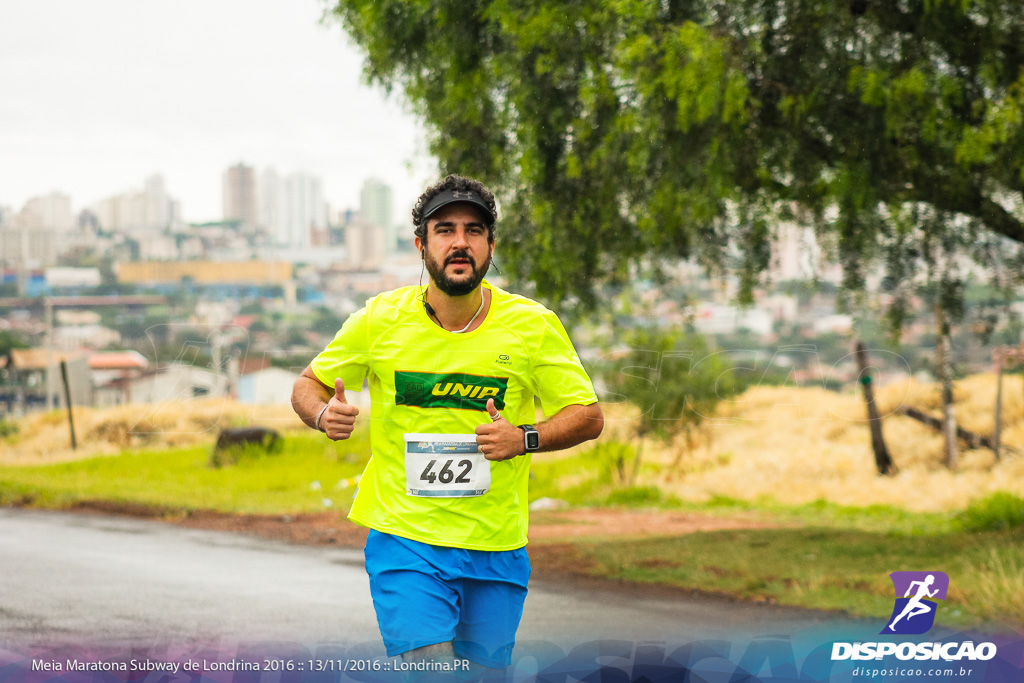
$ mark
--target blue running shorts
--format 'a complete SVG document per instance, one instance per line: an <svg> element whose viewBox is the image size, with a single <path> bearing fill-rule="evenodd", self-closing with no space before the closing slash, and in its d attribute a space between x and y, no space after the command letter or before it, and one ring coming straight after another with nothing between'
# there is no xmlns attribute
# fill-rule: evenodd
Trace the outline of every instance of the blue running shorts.
<svg viewBox="0 0 1024 683"><path fill-rule="evenodd" d="M522 614L530 571L526 548L506 551L481 551L430 545L377 531L370 530L365 547L365 563L378 622L388 656L395 656L412 649L453 640L455 655L489 667L500 668L509 666L516 633Z"/></svg>

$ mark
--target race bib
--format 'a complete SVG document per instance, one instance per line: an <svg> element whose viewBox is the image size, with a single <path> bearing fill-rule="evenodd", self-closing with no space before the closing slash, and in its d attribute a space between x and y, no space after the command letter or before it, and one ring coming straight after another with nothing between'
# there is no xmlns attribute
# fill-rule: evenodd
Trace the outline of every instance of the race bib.
<svg viewBox="0 0 1024 683"><path fill-rule="evenodd" d="M408 495L426 497L473 497L482 495L488 491L490 486L490 463L478 449L475 434L440 434L408 433L404 435L405 441L405 464Z"/></svg>

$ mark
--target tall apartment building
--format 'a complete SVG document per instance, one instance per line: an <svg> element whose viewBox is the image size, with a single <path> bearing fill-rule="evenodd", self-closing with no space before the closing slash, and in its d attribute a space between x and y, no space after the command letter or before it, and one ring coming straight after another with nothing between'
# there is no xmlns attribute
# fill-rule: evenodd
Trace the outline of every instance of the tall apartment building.
<svg viewBox="0 0 1024 683"><path fill-rule="evenodd" d="M327 229L327 210L323 195L322 183L319 178L303 172L294 172L288 176L284 183L285 193L285 243L294 247L307 247L311 245L311 235L314 230L321 231Z"/></svg>
<svg viewBox="0 0 1024 683"><path fill-rule="evenodd" d="M67 233L73 231L76 226L72 211L70 196L58 192L54 192L47 195L33 198L28 200L19 215L19 221L22 227L32 229L52 230L58 233Z"/></svg>
<svg viewBox="0 0 1024 683"><path fill-rule="evenodd" d="M345 227L345 242L347 250L349 264L354 267L365 270L371 270L379 267L386 259L385 238L383 232L378 226L369 224L361 214L340 216L339 220Z"/></svg>
<svg viewBox="0 0 1024 683"><path fill-rule="evenodd" d="M258 226L265 232L272 242L279 244L286 244L288 240L288 232L286 220L285 197L285 186L283 178L272 168L267 168L259 175L258 194Z"/></svg>
<svg viewBox="0 0 1024 683"><path fill-rule="evenodd" d="M223 219L227 221L240 221L240 230L244 233L251 233L255 231L259 223L256 174L255 169L240 162L225 170L222 180Z"/></svg>
<svg viewBox="0 0 1024 683"><path fill-rule="evenodd" d="M152 174L144 180L143 203L144 218L147 225L159 229L165 228L171 224L172 216L172 201L167 194L165 181L161 174Z"/></svg>
<svg viewBox="0 0 1024 683"><path fill-rule="evenodd" d="M100 201L92 209L101 227L105 230L135 234L158 234L176 225L180 220L180 203L168 195L163 175L153 174L145 179L142 191L132 190L108 197Z"/></svg>
<svg viewBox="0 0 1024 683"><path fill-rule="evenodd" d="M7 266L22 268L55 265L58 254L58 248L77 227L72 211L70 197L62 193L54 192L47 195L29 199L18 213L13 215L5 211L0 227L0 260Z"/></svg>
<svg viewBox="0 0 1024 683"><path fill-rule="evenodd" d="M392 201L392 190L388 185L379 180L371 178L364 181L360 196L360 215L367 226L380 230L382 246L386 253L393 252L397 246L397 235L393 220Z"/></svg>

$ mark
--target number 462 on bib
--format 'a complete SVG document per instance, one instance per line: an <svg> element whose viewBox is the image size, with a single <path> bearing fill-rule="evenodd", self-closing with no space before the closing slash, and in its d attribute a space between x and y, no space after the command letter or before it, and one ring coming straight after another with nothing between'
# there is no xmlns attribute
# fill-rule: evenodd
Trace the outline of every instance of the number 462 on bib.
<svg viewBox="0 0 1024 683"><path fill-rule="evenodd" d="M478 449L475 435L457 434L405 434L405 462L407 495L422 497L473 497L485 494L490 487L490 463Z"/></svg>

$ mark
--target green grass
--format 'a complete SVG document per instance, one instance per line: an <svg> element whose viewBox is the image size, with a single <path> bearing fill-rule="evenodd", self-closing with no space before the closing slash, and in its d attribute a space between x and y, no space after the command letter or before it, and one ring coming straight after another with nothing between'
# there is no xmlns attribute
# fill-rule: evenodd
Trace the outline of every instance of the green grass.
<svg viewBox="0 0 1024 683"><path fill-rule="evenodd" d="M582 564L594 575L643 583L654 583L810 608L845 611L851 614L884 619L892 610L894 594L888 573L903 570L941 570L951 577L951 590L937 622L952 627L991 625L1001 622L1024 623L1024 596L1020 570L1024 565L1024 534L1021 530L975 534L955 533L914 535L819 527L707 532L676 537L619 542L582 541L575 544Z"/></svg>
<svg viewBox="0 0 1024 683"><path fill-rule="evenodd" d="M261 457L246 457L237 465L215 469L209 465L210 445L182 449L126 451L120 455L45 466L0 468L0 505L27 502L44 507L65 507L84 500L99 500L139 504L175 510L209 509L228 512L274 514L319 511L330 508L348 510L354 488L346 483L361 472L370 453L366 436L339 443L329 442L320 435L310 432L286 435L280 453Z"/></svg>
<svg viewBox="0 0 1024 683"><path fill-rule="evenodd" d="M987 497L973 502L962 512L958 515L955 521L960 528L970 531L990 531L1019 528L1024 526L1024 499L1007 492L997 492Z"/></svg>
<svg viewBox="0 0 1024 683"><path fill-rule="evenodd" d="M1002 492L976 502L960 513L918 513L886 505L846 506L821 500L798 506L782 505L770 499L748 501L722 497L699 503L678 500L652 487L627 487L619 481L615 458L624 453L628 473L632 453L610 442L567 458L548 462L536 457L530 498L549 496L577 505L637 507L674 510L728 517L739 516L783 527L742 531L720 531L644 540L598 539L574 540L580 563L594 575L644 583L654 583L803 607L844 611L856 615L882 619L889 617L894 599L890 571L939 569L951 577L951 591L937 623L952 627L1024 623L1024 500Z"/></svg>
<svg viewBox="0 0 1024 683"><path fill-rule="evenodd" d="M1024 501L1009 494L996 494L974 504L961 514L915 513L887 506L849 507L822 501L800 506L783 506L770 500L744 501L722 497L700 504L678 500L653 487L627 487L621 483L616 462L620 455L632 456L626 447L608 442L564 458L535 457L530 498L556 497L575 505L639 507L677 510L766 522L783 528L712 532L640 540L602 539L572 540L580 561L594 575L645 583L655 583L809 608L844 610L852 614L881 619L888 617L894 600L888 573L900 570L942 570L951 576L951 593L938 615L939 624L958 627L1024 622ZM206 509L235 513L282 514L332 510L347 511L354 491L352 479L362 472L369 454L367 430L357 431L350 441L334 443L313 432L287 433L280 453L263 456L247 450L237 464L216 469L210 466L210 446L163 450L134 450L115 456L44 466L0 467L0 504L27 504L61 508L86 499L138 504L173 512Z"/></svg>

